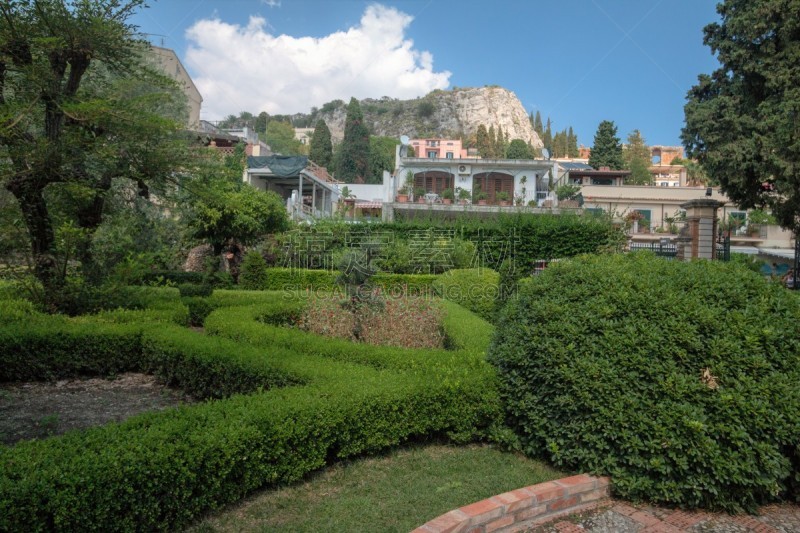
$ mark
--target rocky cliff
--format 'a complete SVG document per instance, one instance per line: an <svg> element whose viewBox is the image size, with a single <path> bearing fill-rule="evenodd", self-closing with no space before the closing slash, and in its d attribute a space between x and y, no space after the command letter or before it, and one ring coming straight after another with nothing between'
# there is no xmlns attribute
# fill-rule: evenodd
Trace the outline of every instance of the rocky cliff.
<svg viewBox="0 0 800 533"><path fill-rule="evenodd" d="M366 99L360 101L365 121L373 135L397 137L404 134L412 138L473 136L480 125L501 127L511 139L522 139L537 148L542 147L542 141L533 129L523 105L514 93L503 88L493 86L478 88L459 88L447 91L437 90L421 98L410 100L398 100L387 97L379 99ZM325 120L331 132L334 143L340 142L343 137L346 114L346 103L338 101L327 104L313 114L312 126L320 118Z"/></svg>

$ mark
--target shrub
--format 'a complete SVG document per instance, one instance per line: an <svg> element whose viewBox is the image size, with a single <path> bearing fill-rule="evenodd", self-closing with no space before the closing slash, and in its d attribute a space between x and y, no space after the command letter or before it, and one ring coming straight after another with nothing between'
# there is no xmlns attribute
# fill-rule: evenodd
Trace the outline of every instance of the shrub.
<svg viewBox="0 0 800 533"><path fill-rule="evenodd" d="M241 268L241 272L239 278L239 285L242 289L255 290L261 290L267 286L267 272L268 268L266 262L261 254L257 252L250 252L245 255Z"/></svg>
<svg viewBox="0 0 800 533"><path fill-rule="evenodd" d="M316 291L320 290L327 291L333 289L336 285L335 281L336 277L336 273L328 270L317 270L294 268L281 268L279 267L267 269L266 284L260 290L285 291L304 291L309 290Z"/></svg>
<svg viewBox="0 0 800 533"><path fill-rule="evenodd" d="M475 269L456 269L440 275L433 285L435 291L441 297L459 304L486 320L491 320L494 316L499 287L499 273L487 268L477 268Z"/></svg>
<svg viewBox="0 0 800 533"><path fill-rule="evenodd" d="M203 282L204 274L199 272L191 272L164 270L157 270L145 273L141 278L141 283L161 286L170 284L174 285L187 283L200 284Z"/></svg>
<svg viewBox="0 0 800 533"><path fill-rule="evenodd" d="M492 326L451 304L446 304L445 328L453 338L472 336L468 347L456 351L414 350L353 344L270 324L302 309L302 300L281 293L249 293L242 291L217 291L208 300L221 307L206 318L206 330L218 336L200 335L166 323L108 324L84 316L81 321L30 313L43 323L34 326L0 319L0 380L59 377L85 372L102 374L129 369L150 371L200 397L218 400L137 416L126 421L43 440L23 442L0 450L0 531L80 530L88 527L99 530L180 530L203 513L240 498L260 486L294 481L334 460L380 451L412 438L445 435L460 443L477 437L498 421L499 405L494 372L482 358ZM246 307L224 307L239 299L255 302Z"/></svg>
<svg viewBox="0 0 800 533"><path fill-rule="evenodd" d="M377 286L381 287L384 293L390 296L411 295L426 295L434 293L432 287L434 282L438 276L431 274L400 274L378 273L372 277L372 282Z"/></svg>
<svg viewBox="0 0 800 533"><path fill-rule="evenodd" d="M194 285L196 284L182 284L178 286L179 292L181 297L203 297L210 296L213 292L214 288L210 285L206 284Z"/></svg>
<svg viewBox="0 0 800 533"><path fill-rule="evenodd" d="M560 467L611 475L615 493L625 498L732 511L747 510L795 490L791 485L800 472L796 448L800 435L800 299L743 268L719 262L668 262L648 254L585 257L558 263L522 286L518 297L510 301L502 315L488 359L498 370L509 422L519 435L528 454L546 457Z"/></svg>

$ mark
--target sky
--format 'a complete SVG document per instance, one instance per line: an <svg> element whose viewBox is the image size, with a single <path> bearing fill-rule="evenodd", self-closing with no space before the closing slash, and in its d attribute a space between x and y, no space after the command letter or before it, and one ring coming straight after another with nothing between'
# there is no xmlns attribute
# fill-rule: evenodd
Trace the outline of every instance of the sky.
<svg viewBox="0 0 800 533"><path fill-rule="evenodd" d="M242 111L275 114L305 113L331 100L388 96L405 99L422 96L435 89L498 85L514 92L528 112L540 112L544 120L551 118L553 132L572 126L582 145L591 146L600 121L613 120L623 141L636 128L650 145L679 145L686 94L701 73L710 73L719 65L708 47L703 45L703 26L719 20L715 0L388 0L378 2L358 0L150 0L149 5L130 19L154 44L175 50L204 98L201 118L214 121Z"/></svg>

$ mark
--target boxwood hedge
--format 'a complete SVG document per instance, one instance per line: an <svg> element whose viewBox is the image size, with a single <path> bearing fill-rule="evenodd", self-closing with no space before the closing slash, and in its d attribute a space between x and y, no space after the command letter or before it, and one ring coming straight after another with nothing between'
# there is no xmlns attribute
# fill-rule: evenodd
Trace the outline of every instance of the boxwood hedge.
<svg viewBox="0 0 800 533"><path fill-rule="evenodd" d="M495 314L496 305L499 289L500 276L496 271L486 268L476 268L474 269L455 269L438 276L432 285L437 295L448 300L458 303L486 320L492 320Z"/></svg>
<svg viewBox="0 0 800 533"><path fill-rule="evenodd" d="M545 457L560 467L611 475L614 492L625 498L732 511L755 509L758 504L797 494L800 432L800 301L796 295L748 270L719 262L670 262L645 254L587 257L556 264L520 288L520 295L504 310L488 358L497 369L509 424L516 430L529 454Z"/></svg>
<svg viewBox="0 0 800 533"><path fill-rule="evenodd" d="M74 319L44 316L28 308L10 320L0 320L0 380L42 379L79 374L107 374L131 369L156 373L208 402L137 416L124 422L0 448L0 531L77 530L172 530L181 528L205 513L265 485L292 482L331 461L377 451L417 437L448 435L457 440L471 439L499 421L500 411L494 371L483 359L492 326L449 302L445 327L454 339L468 339L451 350L397 350L348 344L275 325L302 309L304 300L284 294L217 290L209 299L217 308L207 319L205 336L175 325L170 314L147 315L140 321L132 320L135 311Z"/></svg>

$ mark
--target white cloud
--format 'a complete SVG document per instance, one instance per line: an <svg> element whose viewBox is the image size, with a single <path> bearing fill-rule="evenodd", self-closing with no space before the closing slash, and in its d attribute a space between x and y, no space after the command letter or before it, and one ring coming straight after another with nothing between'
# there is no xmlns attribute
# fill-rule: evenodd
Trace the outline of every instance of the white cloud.
<svg viewBox="0 0 800 533"><path fill-rule="evenodd" d="M412 17L398 10L380 5L369 5L363 14L358 26L320 38L273 35L268 31L265 19L253 16L246 26L230 24L217 19L200 20L187 30L188 50L185 58L194 75L194 80L203 98L203 117L214 120L245 110L257 113L263 110L271 114L307 112L310 108L338 98L347 101L352 96L359 98L388 96L405 99L423 95L434 89L445 89L449 83L450 71L434 72L433 57L429 52L414 49L413 41L404 37Z"/></svg>
<svg viewBox="0 0 800 533"><path fill-rule="evenodd" d="M261 0L261 2L271 8L276 7L281 7L281 0Z"/></svg>

